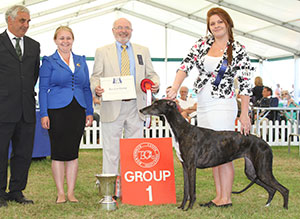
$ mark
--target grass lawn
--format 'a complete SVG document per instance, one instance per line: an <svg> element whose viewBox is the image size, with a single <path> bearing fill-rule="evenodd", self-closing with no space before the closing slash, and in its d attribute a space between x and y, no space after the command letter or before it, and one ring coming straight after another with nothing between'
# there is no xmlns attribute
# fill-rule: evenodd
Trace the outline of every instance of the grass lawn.
<svg viewBox="0 0 300 219"><path fill-rule="evenodd" d="M102 150L81 150L79 157L79 170L75 194L81 202L76 204L68 202L64 204L55 204L56 194L56 190L51 171L51 160L48 158L41 161L33 161L31 166L27 188L24 192L26 197L35 201L35 205L30 205L22 206L14 202L9 202L7 208L0 208L0 218L125 218L129 219L138 218L154 218L158 219L165 218L271 218L300 218L300 156L298 156L298 147L292 147L291 154L288 154L287 147L273 147L274 160L273 161L273 172L278 181L290 190L289 203L289 210L284 210L282 197L277 191L270 207L264 207L268 197L267 192L262 188L256 185L252 186L249 190L239 195L232 195L233 207L226 209L200 207L198 203L206 202L214 198L215 193L211 169L197 170L197 184L196 189L197 195L197 199L193 209L186 212L178 209L183 197L183 175L181 165L175 155L174 156L176 191L177 204L162 205L154 206L132 206L119 203L119 210L112 212L107 212L101 209L97 203L100 199L95 183L96 178L93 176L101 171L102 154ZM233 190L239 190L248 184L249 181L244 174L244 159L234 161L235 169L235 178Z"/></svg>

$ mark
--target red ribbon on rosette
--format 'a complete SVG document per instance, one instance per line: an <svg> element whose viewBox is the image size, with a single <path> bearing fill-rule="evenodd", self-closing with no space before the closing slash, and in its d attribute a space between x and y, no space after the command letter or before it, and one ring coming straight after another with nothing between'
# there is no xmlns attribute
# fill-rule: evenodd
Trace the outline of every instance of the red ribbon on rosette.
<svg viewBox="0 0 300 219"><path fill-rule="evenodd" d="M150 106L152 102L152 93L151 89L154 84L154 82L152 80L148 79L143 79L141 82L141 87L142 91L146 93L146 106ZM151 127L151 116L147 116L145 117L146 119L146 127L149 128Z"/></svg>

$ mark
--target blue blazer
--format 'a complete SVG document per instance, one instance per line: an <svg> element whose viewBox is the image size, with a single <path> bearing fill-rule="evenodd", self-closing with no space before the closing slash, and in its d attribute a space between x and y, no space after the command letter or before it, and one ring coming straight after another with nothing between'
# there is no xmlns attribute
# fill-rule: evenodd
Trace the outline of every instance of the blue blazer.
<svg viewBox="0 0 300 219"><path fill-rule="evenodd" d="M72 53L75 67L74 74L71 70L67 64L63 62L59 55L57 51L52 55L50 56L44 56L42 61L42 65L40 69L39 94L40 113L41 117L49 116L48 115L47 109L55 109L62 108L70 104L73 98L74 97L81 106L86 109L86 115L93 115L92 99L92 95L90 87L89 78L89 74L87 65L85 60L85 56L79 56Z"/></svg>

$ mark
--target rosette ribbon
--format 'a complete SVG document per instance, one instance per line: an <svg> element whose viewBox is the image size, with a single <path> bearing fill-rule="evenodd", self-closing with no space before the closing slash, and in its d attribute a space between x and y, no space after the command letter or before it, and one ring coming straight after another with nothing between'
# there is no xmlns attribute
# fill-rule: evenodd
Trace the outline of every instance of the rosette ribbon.
<svg viewBox="0 0 300 219"><path fill-rule="evenodd" d="M154 84L154 82L149 79L143 79L141 82L141 87L142 91L146 93L146 106L150 106L152 102L152 93L151 89ZM146 118L146 127L149 128L151 127L151 123L152 117L149 115L148 115L144 118Z"/></svg>

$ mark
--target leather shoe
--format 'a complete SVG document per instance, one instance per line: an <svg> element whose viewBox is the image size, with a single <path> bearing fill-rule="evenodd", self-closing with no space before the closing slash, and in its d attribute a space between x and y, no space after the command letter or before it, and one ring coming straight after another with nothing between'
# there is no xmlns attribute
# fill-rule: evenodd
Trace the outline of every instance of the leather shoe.
<svg viewBox="0 0 300 219"><path fill-rule="evenodd" d="M0 198L0 208L3 207L7 207L7 203L5 199L1 197Z"/></svg>
<svg viewBox="0 0 300 219"><path fill-rule="evenodd" d="M12 198L11 201L14 201L21 204L33 204L35 203L31 200L27 199L23 196L17 196L19 197Z"/></svg>
<svg viewBox="0 0 300 219"><path fill-rule="evenodd" d="M215 207L224 208L232 207L232 203L228 203L228 204L219 205L215 205Z"/></svg>
<svg viewBox="0 0 300 219"><path fill-rule="evenodd" d="M56 204L62 204L67 202L67 200L59 201L58 203L58 197L56 197Z"/></svg>
<svg viewBox="0 0 300 219"><path fill-rule="evenodd" d="M202 207L208 207L215 206L215 203L211 201L209 201L209 202L201 204L198 204Z"/></svg>

